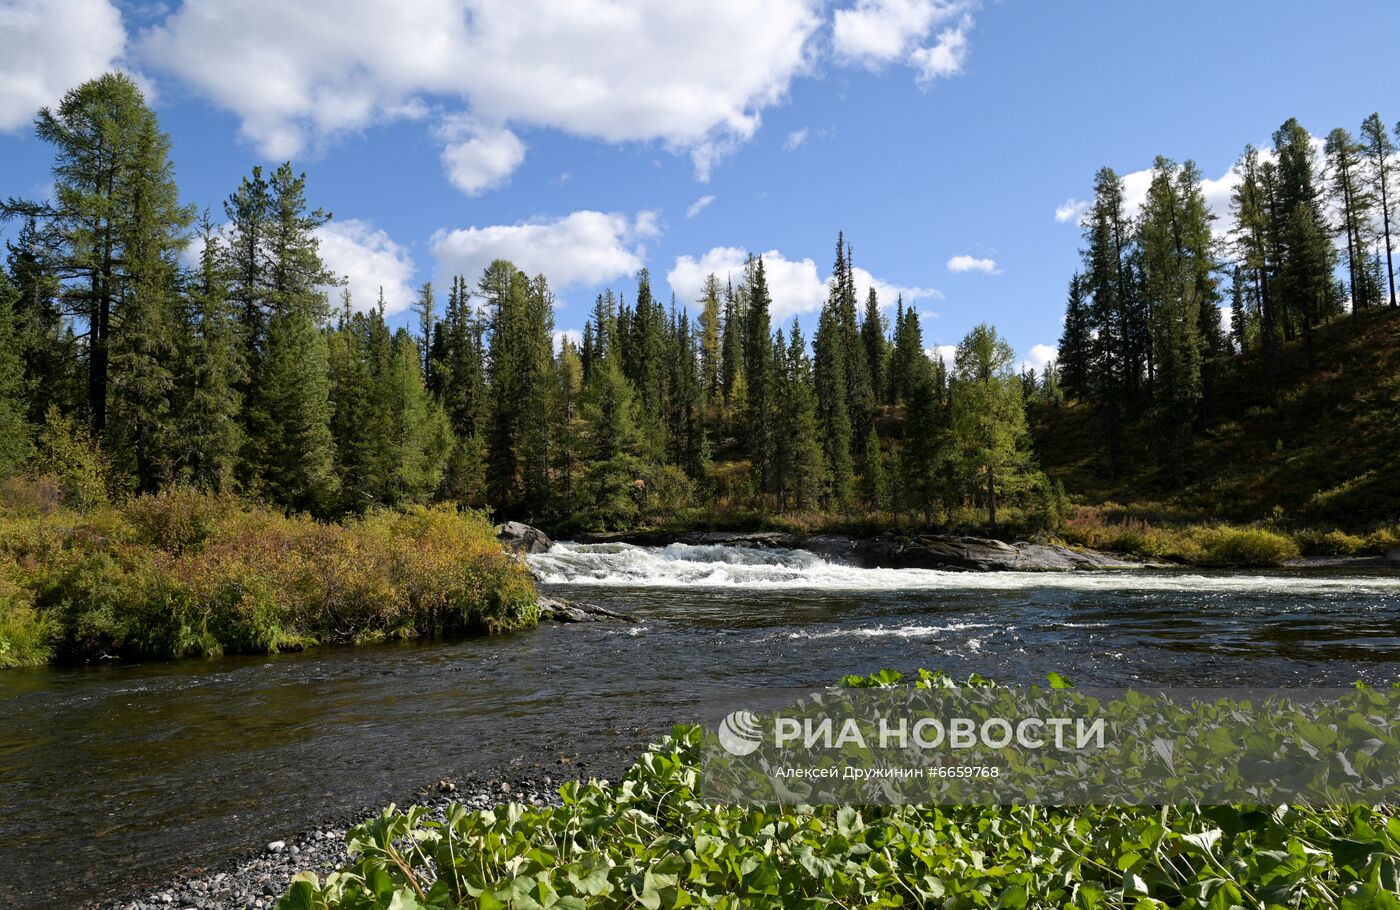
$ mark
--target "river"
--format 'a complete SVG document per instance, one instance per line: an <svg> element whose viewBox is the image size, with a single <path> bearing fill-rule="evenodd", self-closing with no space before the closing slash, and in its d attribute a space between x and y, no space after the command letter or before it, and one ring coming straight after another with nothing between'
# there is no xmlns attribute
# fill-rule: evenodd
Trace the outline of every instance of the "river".
<svg viewBox="0 0 1400 910"><path fill-rule="evenodd" d="M663 548L564 544L530 558L545 593L629 613L638 621L560 625L498 638L318 650L300 654L139 665L19 670L0 672L0 845L5 851L0 907L68 906L134 891L191 867L206 867L334 816L399 798L416 786L463 773L578 760L615 767L677 722L714 721L731 707L886 667L980 673L1007 682L1036 682L1052 669L1086 685L1311 686L1400 680L1400 576L1315 573L1214 573L1153 570L1040 574L865 569L833 564L807 552L676 545Z"/></svg>

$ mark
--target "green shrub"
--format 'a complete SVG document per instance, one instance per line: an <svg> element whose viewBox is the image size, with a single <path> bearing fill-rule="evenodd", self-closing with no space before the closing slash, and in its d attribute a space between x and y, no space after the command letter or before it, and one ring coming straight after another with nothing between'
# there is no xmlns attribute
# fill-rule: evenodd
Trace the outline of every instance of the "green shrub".
<svg viewBox="0 0 1400 910"><path fill-rule="evenodd" d="M1299 549L1292 539L1280 533L1259 528L1232 528L1223 526L1204 529L1198 534L1207 563L1222 566L1273 566L1299 556Z"/></svg>
<svg viewBox="0 0 1400 910"><path fill-rule="evenodd" d="M54 656L75 661L108 656L134 658L208 656L230 653L268 653L318 644L353 643L396 637L510 632L537 623L536 592L526 567L504 553L484 515L442 507L374 512L341 524L329 524L191 490L176 490L162 495L135 497L119 508L96 507L81 515L63 510L38 516L0 516L0 559L31 612L7 608L0 633L18 643L22 627L25 642L41 638ZM26 643L26 654L41 653Z"/></svg>
<svg viewBox="0 0 1400 910"><path fill-rule="evenodd" d="M1304 553L1310 556L1335 557L1353 556L1365 550L1368 542L1363 538L1338 530L1330 531L1306 531L1298 533L1295 537Z"/></svg>
<svg viewBox="0 0 1400 910"><path fill-rule="evenodd" d="M53 657L53 642L58 630L53 618L34 609L28 593L0 574L0 668L36 665L48 662Z"/></svg>

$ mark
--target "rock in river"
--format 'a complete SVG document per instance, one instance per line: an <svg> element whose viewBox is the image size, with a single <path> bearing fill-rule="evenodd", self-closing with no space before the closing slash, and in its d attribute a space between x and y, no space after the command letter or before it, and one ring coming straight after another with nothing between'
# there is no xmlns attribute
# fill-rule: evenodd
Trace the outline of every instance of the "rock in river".
<svg viewBox="0 0 1400 910"><path fill-rule="evenodd" d="M551 540L544 532L521 522L509 521L494 527L497 537L505 548L519 554L526 555L547 551L552 545Z"/></svg>

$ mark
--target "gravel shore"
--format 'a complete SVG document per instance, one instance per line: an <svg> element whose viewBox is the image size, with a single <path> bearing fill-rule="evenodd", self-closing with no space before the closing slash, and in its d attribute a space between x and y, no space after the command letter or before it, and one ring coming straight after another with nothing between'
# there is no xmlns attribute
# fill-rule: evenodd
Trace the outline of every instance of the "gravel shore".
<svg viewBox="0 0 1400 910"><path fill-rule="evenodd" d="M218 867L193 870L160 887L138 890L123 898L87 904L88 910L270 910L285 892L294 873L308 869L322 876L347 862L346 833L355 824L382 811L382 807L367 808L353 817L331 820L295 836L270 841L261 851ZM443 808L454 801L473 809L484 809L511 802L540 806L559 804L558 788L564 781L594 778L618 779L621 769L580 763L563 765L547 770L515 771L504 775L474 774L420 788L398 805L416 804L434 808L433 818L442 819Z"/></svg>

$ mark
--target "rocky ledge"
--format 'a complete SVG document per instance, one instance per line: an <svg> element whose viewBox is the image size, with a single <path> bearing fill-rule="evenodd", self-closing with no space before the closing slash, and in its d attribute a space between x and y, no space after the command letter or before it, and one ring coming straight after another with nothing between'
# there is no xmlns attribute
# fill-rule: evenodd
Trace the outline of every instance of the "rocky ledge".
<svg viewBox="0 0 1400 910"><path fill-rule="evenodd" d="M619 620L627 622L636 622L633 617L598 606L579 602L568 602L553 598L541 597L537 601L540 621L552 621L564 623L574 623L593 622L603 620Z"/></svg>
<svg viewBox="0 0 1400 910"><path fill-rule="evenodd" d="M554 543L543 531L518 521L509 521L495 526L496 536L506 550L520 555L527 555L547 551Z"/></svg>
<svg viewBox="0 0 1400 910"><path fill-rule="evenodd" d="M583 535L581 542L624 542L642 545L664 545L672 543L809 550L831 559L871 568L917 568L964 571L1062 571L1078 569L1121 569L1140 568L1150 564L1093 550L1072 548L1063 545L1028 542L1009 543L985 538L945 535L925 535L906 538L886 535L869 538L855 538L843 535L806 535L781 532L739 532L701 531L680 533L646 532Z"/></svg>

